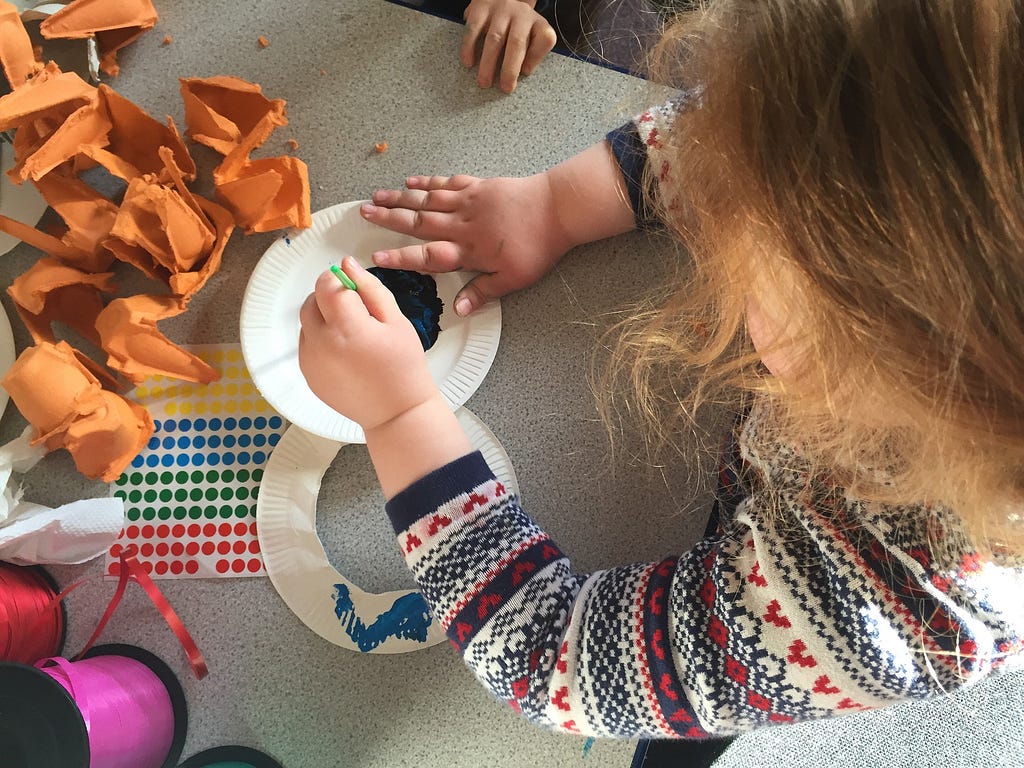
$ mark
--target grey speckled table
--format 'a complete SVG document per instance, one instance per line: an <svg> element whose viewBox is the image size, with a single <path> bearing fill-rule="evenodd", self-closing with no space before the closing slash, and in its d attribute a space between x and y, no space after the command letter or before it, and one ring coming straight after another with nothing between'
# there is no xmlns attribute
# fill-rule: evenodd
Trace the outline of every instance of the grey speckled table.
<svg viewBox="0 0 1024 768"><path fill-rule="evenodd" d="M457 64L458 25L380 0L270 2L177 0L159 3L159 25L121 55L122 74L110 84L158 118L168 113L183 127L178 78L232 74L261 84L269 97L287 99L290 125L275 133L261 153L279 155L293 136L310 168L313 209L368 196L374 188L399 185L412 172L525 175L546 168L597 140L643 102L647 86L638 79L554 55L510 97L476 88L473 74ZM265 577L158 582L196 639L210 667L208 679L195 681L176 641L139 588L132 587L101 640L139 644L168 660L184 685L191 715L185 756L211 746L237 742L266 749L290 768L396 768L400 766L568 766L582 762L583 739L551 734L528 724L480 688L447 644L400 656L361 655L335 647L316 636L291 613ZM611 456L585 380L590 351L608 313L642 294L661 274L652 242L637 234L579 250L542 284L503 301L503 335L493 369L468 406L493 430L512 458L529 509L585 570L664 555L687 545L703 527L706 512L684 513L692 505L684 467L673 484ZM320 500L319 530L333 562L359 585L379 591L412 585L395 546L365 452L349 447L329 471ZM221 273L199 293L186 314L160 326L176 342L237 342L240 300L250 272L275 235L236 235L228 245ZM27 497L49 505L106 493L106 486L80 478L66 453L51 454L28 476ZM80 649L112 592L112 583L94 579L71 596L69 652ZM620 768L629 764L632 743L599 742L582 765ZM0 263L4 284L28 267L39 254L21 245ZM331 508L332 487L341 482L360 502L347 510ZM60 583L100 571L100 560L88 566L52 568ZM14 437L25 424L12 405L0 424L0 440ZM193 150L206 181L216 156L197 145ZM14 321L18 350L28 343L27 332ZM391 149L379 156L371 148L383 138ZM255 43L260 34L270 39L266 50Z"/></svg>

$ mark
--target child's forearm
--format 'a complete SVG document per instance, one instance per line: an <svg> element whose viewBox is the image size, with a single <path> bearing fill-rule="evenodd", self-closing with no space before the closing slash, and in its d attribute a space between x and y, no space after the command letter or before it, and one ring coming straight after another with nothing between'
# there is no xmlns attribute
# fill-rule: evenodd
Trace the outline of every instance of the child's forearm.
<svg viewBox="0 0 1024 768"><path fill-rule="evenodd" d="M621 234L635 228L635 220L622 174L607 141L601 141L551 169L544 174L549 185L554 206L553 210L560 228L572 247Z"/></svg>
<svg viewBox="0 0 1024 768"><path fill-rule="evenodd" d="M415 481L435 470L472 451L472 446L450 407L438 393L435 397L377 427L366 431L367 447L385 497L389 499Z"/></svg>

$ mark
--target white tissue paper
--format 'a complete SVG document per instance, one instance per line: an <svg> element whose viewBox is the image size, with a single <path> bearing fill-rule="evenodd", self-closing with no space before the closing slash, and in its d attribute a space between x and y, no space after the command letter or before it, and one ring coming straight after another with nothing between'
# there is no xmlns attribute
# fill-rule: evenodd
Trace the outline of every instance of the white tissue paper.
<svg viewBox="0 0 1024 768"><path fill-rule="evenodd" d="M124 506L122 499L106 497L75 501L56 508L51 508L22 500L22 489L12 473L26 473L47 453L43 445L31 445L33 430L30 426L20 436L0 448L0 484L4 488L0 497L0 560L22 565L35 564L76 564L88 561L106 552L118 537L124 525Z"/></svg>

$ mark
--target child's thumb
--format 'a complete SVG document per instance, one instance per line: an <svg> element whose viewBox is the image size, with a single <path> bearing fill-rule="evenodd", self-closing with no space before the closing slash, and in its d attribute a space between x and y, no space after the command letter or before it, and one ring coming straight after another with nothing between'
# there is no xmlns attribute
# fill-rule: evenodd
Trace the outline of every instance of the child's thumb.
<svg viewBox="0 0 1024 768"><path fill-rule="evenodd" d="M498 274L482 274L469 281L457 294L454 301L454 310L457 315L463 317L467 316L478 309L490 300L499 298L514 289L507 285Z"/></svg>

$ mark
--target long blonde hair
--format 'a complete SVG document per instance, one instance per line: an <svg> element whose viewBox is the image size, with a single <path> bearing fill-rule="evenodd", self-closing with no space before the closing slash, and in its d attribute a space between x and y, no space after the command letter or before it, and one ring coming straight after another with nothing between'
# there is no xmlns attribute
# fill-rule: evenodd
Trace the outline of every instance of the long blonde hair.
<svg viewBox="0 0 1024 768"><path fill-rule="evenodd" d="M894 504L932 503L955 509L978 539L1022 551L1024 500L1024 160L1021 143L1024 120L1024 44L1020 3L1009 0L715 0L704 10L678 18L655 50L653 78L699 92L698 106L681 111L667 140L678 202L661 213L689 251L686 273L665 303L645 309L622 326L606 374L631 384L626 402L616 387L606 387L605 412L624 402L651 423L656 438L668 437L677 418L689 418L699 404L757 391L770 398L779 435L800 445L852 495ZM783 382L760 369L745 332L746 298L753 278L789 312L785 335L800 361L798 377Z"/></svg>

